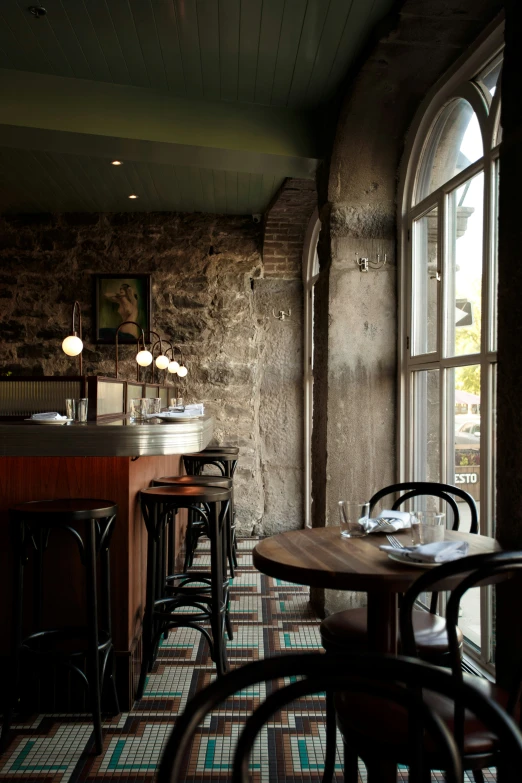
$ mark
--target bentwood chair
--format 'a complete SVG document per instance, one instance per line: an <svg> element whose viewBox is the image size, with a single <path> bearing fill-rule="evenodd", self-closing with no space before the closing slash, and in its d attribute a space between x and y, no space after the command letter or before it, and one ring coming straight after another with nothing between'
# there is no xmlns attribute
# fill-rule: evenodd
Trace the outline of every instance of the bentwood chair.
<svg viewBox="0 0 522 783"><path fill-rule="evenodd" d="M458 530L460 525L460 513L454 495L466 503L470 514L470 533L478 533L478 518L475 500L465 491L447 484L426 482L405 482L384 488L374 494L370 501L370 515L381 500L388 495L402 493L393 503L392 507L395 511L403 504L415 497L426 496L438 497L445 502L453 512L453 530ZM341 652L348 648L355 649L364 649L367 645L367 615L366 608L357 608L339 612L329 616L321 623L320 630L323 647L330 652ZM418 657L438 665L444 665L448 655L448 646L445 619L437 615L438 595L433 592L429 612L416 610L414 616L414 624L417 640ZM463 637L459 631L460 645Z"/></svg>
<svg viewBox="0 0 522 783"><path fill-rule="evenodd" d="M158 783L180 783L186 779L192 752L201 754L210 723L206 716L228 700L229 710L220 710L231 722L239 691L249 688L251 693L259 692L258 684L265 683L268 696L253 708L240 732L231 769L226 779L236 783L246 783L252 779L249 758L255 740L263 726L269 722L277 712L300 697L325 691L338 693L362 701L380 699L387 709L401 713L409 731L403 760L409 765L409 783L423 783L428 754L435 753L448 783L462 783L462 762L458 747L450 730L427 700L428 693L472 712L495 739L497 758L504 774L504 783L519 783L522 760L522 736L511 718L483 691L455 676L452 672L417 660L394 656L355 653L341 656L328 656L306 653L285 655L258 661L239 668L218 679L195 695L177 721L163 752L158 775ZM358 759L350 753L359 749L351 744L348 753L349 762ZM278 688L273 681L284 682L285 677L291 681ZM218 776L224 776L223 763L221 758ZM197 743L197 751L191 746L194 739Z"/></svg>
<svg viewBox="0 0 522 783"><path fill-rule="evenodd" d="M396 510L403 504L416 497L438 497L451 509L453 517L452 530L458 530L460 525L460 512L453 494L467 504L470 517L470 533L478 533L478 516L475 501L466 491L448 484L427 482L404 482L385 487L374 494L370 500L370 516L381 500L389 495L400 495L392 504L392 509ZM327 652L339 653L345 651L364 651L367 647L367 609L363 607L336 612L322 621L320 627L321 642ZM448 665L448 643L445 619L437 614L438 597L436 591L432 594L429 612L419 609L415 610L413 617L418 657L435 665ZM323 782L328 783L332 778L334 770L336 738L333 703L329 699L327 707L327 738ZM457 630L461 652L463 643L462 633Z"/></svg>
<svg viewBox="0 0 522 783"><path fill-rule="evenodd" d="M446 616L449 647L449 673L456 691L465 683L483 695L520 725L520 668L514 676L512 687L507 691L483 678L466 674L462 670L459 638L457 634L458 615L461 598L470 588L507 578L522 570L522 552L499 552L490 554L472 556L438 566L422 575L404 595L400 610L402 650L409 655L415 655L417 651L413 621L414 605L423 592L435 590L442 580L460 578L452 591L447 605ZM408 764L410 739L407 715L377 695L363 702L359 696L346 693L335 698L338 724L348 747L349 767L348 783L356 783L356 755L362 758L378 780L379 770L389 764ZM454 736L464 770L472 771L476 783L484 781L482 769L493 766L497 767L499 781L511 779L506 769L496 733L491 731L474 710L465 713L463 701L431 692L424 695L424 700ZM425 779L430 780L429 771L441 769L443 758L427 740L424 744L425 753L423 760ZM521 771L512 770L520 780Z"/></svg>

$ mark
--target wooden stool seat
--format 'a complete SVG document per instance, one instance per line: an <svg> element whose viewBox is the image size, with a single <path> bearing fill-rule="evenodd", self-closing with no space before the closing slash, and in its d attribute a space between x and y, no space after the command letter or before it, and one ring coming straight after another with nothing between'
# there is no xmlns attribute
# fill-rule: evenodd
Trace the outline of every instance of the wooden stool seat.
<svg viewBox="0 0 522 783"><path fill-rule="evenodd" d="M233 480L226 477L206 475L199 476L183 475L185 476L161 477L152 481L152 486L177 485L208 486L229 489L231 489L233 485Z"/></svg>
<svg viewBox="0 0 522 783"><path fill-rule="evenodd" d="M193 564L194 555L200 536L207 534L207 526L204 518L195 514L192 510L189 510L185 541L185 554L184 571L188 570ZM152 486L180 485L211 486L232 489L233 485L233 480L225 477L212 476L184 476L162 477L151 482ZM169 572L174 572L174 532L173 528L174 518L171 514L168 525L169 542L168 546ZM227 551L229 562L231 579L234 577L234 567L228 544L231 508L229 504L227 515L227 528L226 532L227 538Z"/></svg>
<svg viewBox="0 0 522 783"><path fill-rule="evenodd" d="M211 452L213 453L224 454L239 455L239 447L235 446L212 446L208 445L203 451L203 453Z"/></svg>

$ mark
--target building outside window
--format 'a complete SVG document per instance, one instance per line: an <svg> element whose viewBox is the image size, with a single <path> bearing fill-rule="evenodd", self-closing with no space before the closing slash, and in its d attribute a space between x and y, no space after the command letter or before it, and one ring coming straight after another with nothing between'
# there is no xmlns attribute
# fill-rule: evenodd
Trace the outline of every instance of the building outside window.
<svg viewBox="0 0 522 783"><path fill-rule="evenodd" d="M496 323L498 192L498 152L501 139L500 114L500 86L502 59L502 31L497 30L448 76L422 108L415 123L403 186L402 212L401 319L400 349L401 407L401 476L403 480L439 481L463 487L476 499L482 534L495 534L494 503L497 334ZM487 668L494 664L494 622L490 588L470 591L462 606L461 627L464 633L468 652ZM469 520L464 513L460 529L469 529ZM453 523L448 508L440 509L448 512L447 526Z"/></svg>

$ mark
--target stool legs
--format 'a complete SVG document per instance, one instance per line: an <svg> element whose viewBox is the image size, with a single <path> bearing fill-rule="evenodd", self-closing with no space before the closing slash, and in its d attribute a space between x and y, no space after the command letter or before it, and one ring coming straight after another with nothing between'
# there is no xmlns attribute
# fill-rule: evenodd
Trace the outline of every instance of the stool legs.
<svg viewBox="0 0 522 783"><path fill-rule="evenodd" d="M100 571L102 594L105 598L102 605L102 625L107 631L112 641L111 601L110 578L110 561L108 541L106 543L102 542L100 554L101 567ZM102 687L105 680L105 671L108 666L108 675L111 686L113 705L113 714L116 715L120 713L119 702L116 685L115 668L115 659L114 650L111 643L111 648L105 662L101 676Z"/></svg>
<svg viewBox="0 0 522 783"><path fill-rule="evenodd" d="M219 504L211 503L205 510L211 549L211 561L210 578L205 576L204 581L210 584L210 597L207 588L192 588L183 598L183 586L188 587L190 582L199 582L197 574L165 574L165 538L169 531L169 518L174 510L157 502L149 506L143 501L142 510L147 532L147 575L146 602L143 627L143 648L142 663L137 693L138 700L143 697L147 675L152 669L161 635L166 635L168 628L177 625L186 625L202 632L209 642L212 657L219 675L224 674L228 667L224 637L226 626L228 638L232 639L232 627L228 613L228 583L223 582L226 566L226 542L224 523L228 508L228 503L220 511ZM193 606L197 612L205 612L204 616L210 623L212 635L200 626L197 615L189 618L178 615L178 623L175 612L183 606ZM179 587L179 601L176 597L176 578L187 583ZM173 541L169 540L169 549L173 549ZM201 608L208 605L208 610Z"/></svg>
<svg viewBox="0 0 522 783"><path fill-rule="evenodd" d="M142 510L147 530L147 565L146 588L146 601L143 626L143 644L142 663L139 682L137 692L137 699L142 699L147 673L152 666L152 651L151 647L154 634L154 610L156 575L156 556L155 533L156 524L155 519L151 519L148 509L144 506ZM153 517L157 516L155 507L152 512Z"/></svg>
<svg viewBox="0 0 522 783"><path fill-rule="evenodd" d="M225 604L228 597L224 595L223 580L223 541L222 530L224 514L217 512L216 504L210 504L210 525L211 561L213 565L211 572L212 607L211 616L211 623L213 640L214 658L218 675L222 675L228 670L228 663L224 639L224 621L228 613Z"/></svg>
<svg viewBox="0 0 522 783"><path fill-rule="evenodd" d="M87 662L91 699L91 706L94 728L94 739L97 754L101 753L103 748L101 710L100 673L98 627L97 589L96 578L96 571L95 520L90 520L86 525L85 561L86 575L87 620L88 628L88 658Z"/></svg>
<svg viewBox="0 0 522 783"><path fill-rule="evenodd" d="M322 783L330 783L333 778L335 769L336 749L336 718L334 702L334 695L331 691L327 691L326 696L326 709L325 713L326 727L326 742L324 768Z"/></svg>
<svg viewBox="0 0 522 783"><path fill-rule="evenodd" d="M8 680L8 692L6 696L6 704L4 712L0 750L4 750L10 728L14 706L18 696L20 676L20 652L22 640L22 622L23 590L25 547L25 526L12 525L11 530L15 557L13 567L13 606L12 625L13 629L10 667L12 676Z"/></svg>

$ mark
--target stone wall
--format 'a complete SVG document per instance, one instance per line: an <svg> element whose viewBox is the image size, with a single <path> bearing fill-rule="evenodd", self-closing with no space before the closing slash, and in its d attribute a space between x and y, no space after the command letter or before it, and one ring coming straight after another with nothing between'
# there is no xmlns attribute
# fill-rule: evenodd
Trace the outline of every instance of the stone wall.
<svg viewBox="0 0 522 783"><path fill-rule="evenodd" d="M298 527L302 524L301 474L302 403L301 288L297 282L264 280L261 252L262 226L254 224L251 218L195 214L80 214L11 216L0 219L0 373L48 375L76 374L77 361L68 359L60 349L62 338L70 332L71 304L76 298L81 302L84 328L84 373L114 375L114 347L92 344L92 273L152 273L152 328L182 347L189 373L179 387L185 399L203 401L216 417L216 441L240 444L241 456L237 476L236 501L241 532L271 530ZM121 377L135 378L134 350L124 345L120 347ZM275 319L271 311L291 307L296 317L290 326Z"/></svg>

